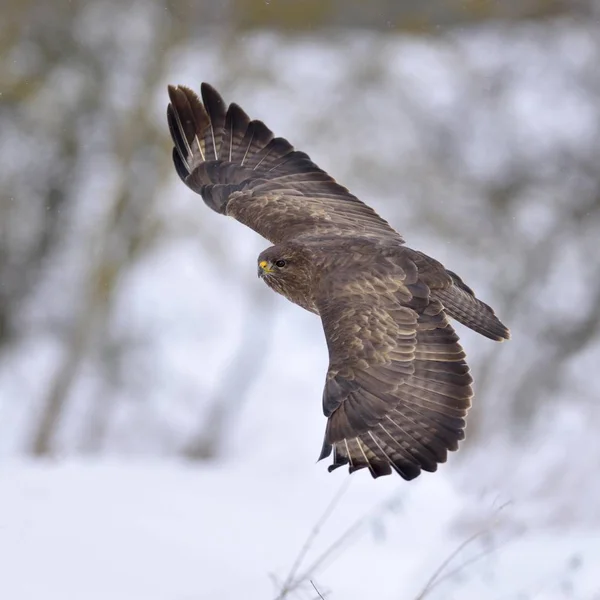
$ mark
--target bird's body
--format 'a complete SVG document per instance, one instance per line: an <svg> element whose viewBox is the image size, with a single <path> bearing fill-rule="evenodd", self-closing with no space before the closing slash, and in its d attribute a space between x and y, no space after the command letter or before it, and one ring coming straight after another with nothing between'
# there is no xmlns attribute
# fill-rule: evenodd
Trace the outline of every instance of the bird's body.
<svg viewBox="0 0 600 600"><path fill-rule="evenodd" d="M275 291L322 318L330 358L323 398L324 412L328 419L321 459L333 453L333 468L349 463L350 471L367 467L374 478L395 471L406 479L414 479L422 470L434 471L464 437L465 419L472 398L472 380L463 350L447 317L454 318L492 340L508 339L509 331L460 278L433 259L404 245L404 240L388 223L283 139L275 137L261 121L252 121L235 103L227 107L214 89L203 83L202 102L189 88L170 88L168 119L175 146L173 156L177 173L190 188L201 194L208 206L251 227L275 244L258 256L258 274Z"/></svg>

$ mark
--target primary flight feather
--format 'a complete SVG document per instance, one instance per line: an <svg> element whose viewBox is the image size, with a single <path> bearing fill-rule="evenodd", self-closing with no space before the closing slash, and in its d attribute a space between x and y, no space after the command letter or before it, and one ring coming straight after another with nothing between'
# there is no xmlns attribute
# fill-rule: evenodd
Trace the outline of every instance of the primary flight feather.
<svg viewBox="0 0 600 600"><path fill-rule="evenodd" d="M330 470L348 464L350 472L367 467L374 478L394 471L409 481L422 471L435 471L464 437L465 419L472 399L472 377L449 316L494 341L509 339L509 332L488 305L477 299L473 291L454 273L435 260L404 245L404 240L388 223L283 138L276 137L262 121L252 120L236 103L227 106L214 88L203 82L200 97L184 86L169 86L168 124L174 144L173 159L179 177L216 212L233 217L274 243L258 256L258 273L267 285L293 302L321 317L329 352L329 363L323 396L323 410L328 419L320 459L334 454Z"/></svg>

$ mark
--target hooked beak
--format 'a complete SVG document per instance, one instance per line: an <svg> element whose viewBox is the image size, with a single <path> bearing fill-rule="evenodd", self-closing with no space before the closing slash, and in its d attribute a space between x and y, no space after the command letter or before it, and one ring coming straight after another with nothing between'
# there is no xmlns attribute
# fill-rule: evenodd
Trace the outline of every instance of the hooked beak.
<svg viewBox="0 0 600 600"><path fill-rule="evenodd" d="M264 278L265 276L273 271L274 270L269 267L269 263L267 261L263 260L258 265L258 273L257 273L259 278Z"/></svg>

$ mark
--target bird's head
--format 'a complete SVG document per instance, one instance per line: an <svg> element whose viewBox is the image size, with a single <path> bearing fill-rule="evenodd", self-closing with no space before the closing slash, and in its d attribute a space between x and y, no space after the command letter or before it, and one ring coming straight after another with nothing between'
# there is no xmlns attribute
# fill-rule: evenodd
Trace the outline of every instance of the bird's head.
<svg viewBox="0 0 600 600"><path fill-rule="evenodd" d="M312 297L313 274L314 266L309 251L305 248L298 244L277 244L263 251L258 258L258 275L271 288L296 303L305 306L308 299Z"/></svg>

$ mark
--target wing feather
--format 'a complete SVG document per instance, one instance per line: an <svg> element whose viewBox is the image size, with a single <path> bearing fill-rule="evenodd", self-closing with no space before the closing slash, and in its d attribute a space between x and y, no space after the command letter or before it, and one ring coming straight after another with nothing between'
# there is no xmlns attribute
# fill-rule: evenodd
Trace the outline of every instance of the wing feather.
<svg viewBox="0 0 600 600"><path fill-rule="evenodd" d="M323 397L323 408L328 421L320 459L328 457L333 449L331 470L347 463L352 471L368 468L373 477L390 474L392 469L406 479L413 479L422 471L436 471L438 463L446 462L448 451L457 450L459 441L464 439L465 420L472 398L471 378L458 337L449 323L441 303L426 292L429 288L423 283L407 249L404 258L397 260L396 278L378 276L375 269L361 275L340 273L327 283L317 304L323 323L330 356L330 362Z"/></svg>
<svg viewBox="0 0 600 600"><path fill-rule="evenodd" d="M170 102L167 111L169 128L174 145L173 159L178 175L192 190L202 195L207 205L215 211L232 216L275 243L295 237L333 232L339 235L359 235L385 237L402 244L402 238L372 209L363 203L313 162L307 154L297 150L285 139L278 137L261 121L253 120L235 103L227 106L216 90L204 82L201 86L201 99L191 90L183 86L168 86Z"/></svg>

